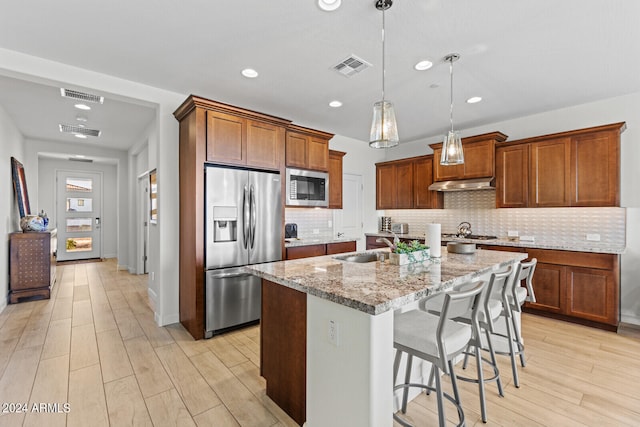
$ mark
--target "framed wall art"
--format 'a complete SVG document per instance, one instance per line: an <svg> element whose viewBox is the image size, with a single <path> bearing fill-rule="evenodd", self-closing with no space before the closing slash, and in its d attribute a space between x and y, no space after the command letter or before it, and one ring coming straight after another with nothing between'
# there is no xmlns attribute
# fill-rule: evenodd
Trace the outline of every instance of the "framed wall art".
<svg viewBox="0 0 640 427"><path fill-rule="evenodd" d="M12 172L13 184L18 204L20 216L22 218L30 214L30 206L27 189L25 174L23 166L18 160L13 157L11 157Z"/></svg>

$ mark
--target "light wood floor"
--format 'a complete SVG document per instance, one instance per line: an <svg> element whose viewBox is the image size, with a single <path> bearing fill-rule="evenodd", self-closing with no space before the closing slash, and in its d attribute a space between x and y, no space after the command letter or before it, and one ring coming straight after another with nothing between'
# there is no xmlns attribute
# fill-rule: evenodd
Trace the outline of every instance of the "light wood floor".
<svg viewBox="0 0 640 427"><path fill-rule="evenodd" d="M148 304L145 276L136 276L117 270L114 260L96 263L58 266L58 282L51 299L10 305L0 315L0 404L27 403L27 413L0 413L0 426L99 426L103 425L166 426L182 425L219 426L295 426L294 422L265 395L265 382L259 375L259 327L251 327L208 340L194 341L179 324L158 328L153 321L153 313ZM505 388L505 398L498 398L494 383L487 386L489 425L500 426L619 426L640 424L640 339L533 316L524 315L523 330L527 345L527 368L520 368L521 388L515 389L512 384L510 367L506 357L499 358ZM431 397L422 395L411 404L408 413L418 426L433 426L437 422ZM462 398L468 426L481 425L476 385L462 383ZM33 411L35 404L59 404L60 413ZM64 403L70 404L70 412L64 413Z"/></svg>

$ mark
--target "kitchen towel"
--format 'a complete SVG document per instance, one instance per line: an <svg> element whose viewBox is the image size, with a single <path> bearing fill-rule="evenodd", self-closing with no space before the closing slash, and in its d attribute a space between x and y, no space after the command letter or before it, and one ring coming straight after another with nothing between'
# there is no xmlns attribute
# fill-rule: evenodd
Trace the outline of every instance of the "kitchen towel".
<svg viewBox="0 0 640 427"><path fill-rule="evenodd" d="M437 258L441 257L441 224L435 224L427 224L425 244L430 247L430 256Z"/></svg>

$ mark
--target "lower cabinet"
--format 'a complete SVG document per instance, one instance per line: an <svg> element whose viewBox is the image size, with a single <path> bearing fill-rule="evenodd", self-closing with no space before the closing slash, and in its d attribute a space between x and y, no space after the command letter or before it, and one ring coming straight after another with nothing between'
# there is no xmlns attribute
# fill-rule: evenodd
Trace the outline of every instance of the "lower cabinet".
<svg viewBox="0 0 640 427"><path fill-rule="evenodd" d="M296 290L262 279L262 313L260 331L260 375L266 379L266 394L301 426L306 420L306 294Z"/></svg>
<svg viewBox="0 0 640 427"><path fill-rule="evenodd" d="M286 248L286 260L289 260L319 256L350 252L356 251L356 241L349 241L347 242L341 242L325 244L308 245L291 247Z"/></svg>
<svg viewBox="0 0 640 427"><path fill-rule="evenodd" d="M620 280L619 255L529 248L516 248L520 251L528 253L530 259L535 257L538 261L532 282L536 298L536 303L527 302L524 307L525 311L546 315L615 331L619 322L619 294ZM481 245L482 248L496 250L514 250L514 248L488 245Z"/></svg>

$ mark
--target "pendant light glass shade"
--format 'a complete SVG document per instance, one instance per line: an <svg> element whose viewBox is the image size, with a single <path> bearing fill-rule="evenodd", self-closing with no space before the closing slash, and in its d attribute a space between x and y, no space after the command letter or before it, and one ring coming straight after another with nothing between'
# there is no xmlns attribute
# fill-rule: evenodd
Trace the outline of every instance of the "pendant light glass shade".
<svg viewBox="0 0 640 427"><path fill-rule="evenodd" d="M443 165L447 165L464 164L464 156L461 139L458 132L453 130L448 132L448 133L444 138L440 162Z"/></svg>
<svg viewBox="0 0 640 427"><path fill-rule="evenodd" d="M369 146L373 148L389 148L397 146L399 143L398 131L394 108L392 103L385 100L385 10L392 6L392 0L377 0L375 7L382 12L382 100L374 103L373 110L373 116L370 134Z"/></svg>
<svg viewBox="0 0 640 427"><path fill-rule="evenodd" d="M373 148L388 148L396 146L399 144L399 140L394 108L392 103L384 100L375 103L373 107L373 116L370 134L370 140L369 145Z"/></svg>
<svg viewBox="0 0 640 427"><path fill-rule="evenodd" d="M449 165L464 164L464 154L461 139L458 132L454 131L453 120L453 62L459 59L461 55L453 53L448 55L443 59L450 63L450 121L451 129L444 138L440 162L441 165Z"/></svg>

